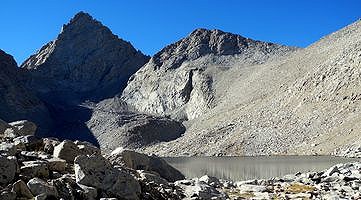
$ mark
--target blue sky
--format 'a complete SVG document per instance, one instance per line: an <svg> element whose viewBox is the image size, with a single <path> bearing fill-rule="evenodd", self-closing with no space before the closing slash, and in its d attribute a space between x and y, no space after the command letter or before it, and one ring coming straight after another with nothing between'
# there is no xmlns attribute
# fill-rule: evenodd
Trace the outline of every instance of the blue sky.
<svg viewBox="0 0 361 200"><path fill-rule="evenodd" d="M19 64L50 40L55 39L62 25L68 22L73 15L80 11L87 12L107 26L119 37L131 42L136 48L149 55L156 53L166 45L176 41L187 35L196 28L220 29L224 31L235 33L258 40L269 41L288 45L304 47L316 41L320 38L353 22L361 17L361 0L251 0L180 0L176 1L166 0L130 0L126 1L116 0L64 0L60 1L54 0L1 0L0 11L1 24L0 35L0 48L13 55Z"/></svg>

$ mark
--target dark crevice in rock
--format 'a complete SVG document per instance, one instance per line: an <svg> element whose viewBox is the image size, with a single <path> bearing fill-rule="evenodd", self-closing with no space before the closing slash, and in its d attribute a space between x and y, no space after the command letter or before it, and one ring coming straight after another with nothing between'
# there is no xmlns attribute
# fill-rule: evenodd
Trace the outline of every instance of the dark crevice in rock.
<svg viewBox="0 0 361 200"><path fill-rule="evenodd" d="M181 94L182 98L183 98L185 103L187 103L189 101L191 93L193 89L193 70L190 70L188 74L188 80L185 85L180 94Z"/></svg>

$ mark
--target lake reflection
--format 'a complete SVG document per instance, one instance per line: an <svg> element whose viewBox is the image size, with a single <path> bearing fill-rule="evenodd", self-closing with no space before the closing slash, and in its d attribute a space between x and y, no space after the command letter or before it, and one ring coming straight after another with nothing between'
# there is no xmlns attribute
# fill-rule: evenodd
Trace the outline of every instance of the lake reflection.
<svg viewBox="0 0 361 200"><path fill-rule="evenodd" d="M257 157L188 157L166 158L164 159L171 165L179 170L188 178L199 177L205 175L205 174L219 178L237 181L238 180L258 179L263 178L279 177L290 174L301 172L319 171L330 167L336 164L357 161L357 159L327 156L261 156Z"/></svg>

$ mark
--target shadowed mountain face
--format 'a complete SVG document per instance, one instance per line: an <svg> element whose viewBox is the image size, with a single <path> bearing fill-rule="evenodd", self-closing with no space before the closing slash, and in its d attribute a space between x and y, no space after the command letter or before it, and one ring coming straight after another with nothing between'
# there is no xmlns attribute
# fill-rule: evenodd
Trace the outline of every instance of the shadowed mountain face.
<svg viewBox="0 0 361 200"><path fill-rule="evenodd" d="M144 63L148 61L148 57L135 49L130 43L123 40L112 34L110 30L99 22L95 20L88 14L80 12L71 19L69 23L63 26L62 30L56 39L43 46L39 51L24 62L21 67L30 73L30 78L26 81L27 87L35 91L48 102L52 104L68 104L75 105L85 100L96 101L111 97L123 90L130 76L138 70Z"/></svg>
<svg viewBox="0 0 361 200"><path fill-rule="evenodd" d="M38 134L41 135L48 131L52 127L52 122L48 110L45 106L31 91L27 90L21 82L20 77L19 70L15 61L12 56L8 55L4 51L0 50L0 118L4 120L9 122L18 120L27 119L33 121L38 124Z"/></svg>
<svg viewBox="0 0 361 200"><path fill-rule="evenodd" d="M122 92L130 76L150 59L138 51L129 43L112 34L110 30L87 14L80 12L63 27L61 32L56 39L43 46L39 51L24 62L21 67L25 74L24 81L29 89L36 91L42 100L46 102L55 125L52 131L48 135L65 139L80 140L88 141L107 150L111 150L119 146L128 147L137 147L161 141L168 141L178 137L186 130L182 124L168 118L139 115L132 113L125 113L123 108L110 111L105 111L98 109L96 103L104 99L112 97Z"/></svg>

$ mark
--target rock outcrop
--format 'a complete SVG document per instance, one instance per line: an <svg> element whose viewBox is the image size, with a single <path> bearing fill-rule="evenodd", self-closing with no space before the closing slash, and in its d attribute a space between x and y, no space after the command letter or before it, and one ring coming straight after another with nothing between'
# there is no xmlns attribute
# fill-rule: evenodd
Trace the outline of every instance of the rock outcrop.
<svg viewBox="0 0 361 200"><path fill-rule="evenodd" d="M80 184L97 188L100 188L113 197L119 198L130 199L137 199L141 192L141 188L138 182L135 177L125 171L121 169L117 169L112 166L110 162L103 157L99 155L93 155L91 156L78 156L74 161L75 167L74 165L75 170L76 182Z"/></svg>
<svg viewBox="0 0 361 200"><path fill-rule="evenodd" d="M21 82L22 76L23 76L18 68L16 63L13 57L1 50L0 51L0 116L3 120L8 121L22 120L26 119L31 120L35 122L39 125L38 133L41 135L49 130L52 126L52 121L48 110L43 102L37 98L35 94L30 90L25 87ZM2 131L3 127L0 128Z"/></svg>
<svg viewBox="0 0 361 200"><path fill-rule="evenodd" d="M129 77L139 69L144 63L148 61L148 57L135 49L130 43L118 38L106 27L86 13L80 12L73 17L69 23L63 26L61 32L56 39L43 46L39 51L24 62L21 67L30 73L30 78L26 81L27 87L34 90L45 100L53 104L76 104L85 100L97 101L106 98L111 97L120 92L125 87Z"/></svg>
<svg viewBox="0 0 361 200"><path fill-rule="evenodd" d="M175 118L182 120L194 119L204 113L207 109L212 107L216 97L215 85L222 71L229 69L235 62L249 66L256 64L263 63L272 58L279 56L285 55L297 49L270 43L256 41L237 35L216 30L197 29L187 37L177 42L166 47L152 57L150 61L139 70L136 74L132 76L127 86L122 95L122 99L134 110L142 112L160 115L171 115Z"/></svg>
<svg viewBox="0 0 361 200"><path fill-rule="evenodd" d="M171 166L164 160L154 155L149 156L137 152L124 149L120 147L116 149L112 152L108 158L113 165L123 165L129 168L140 170L144 170L157 173L163 178L171 182L179 180L185 179L184 175L180 172Z"/></svg>

